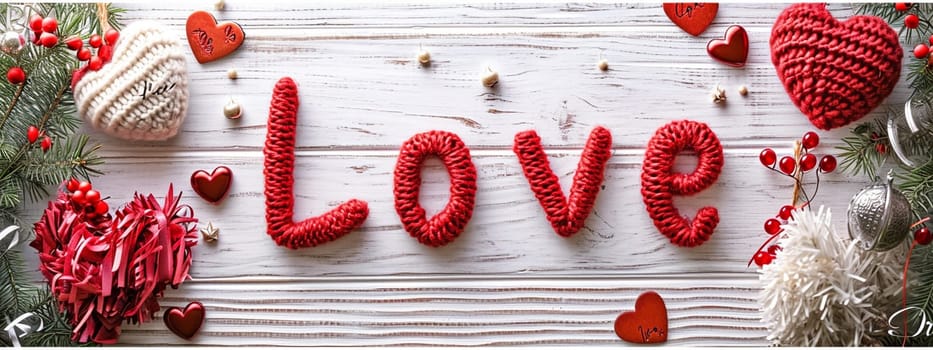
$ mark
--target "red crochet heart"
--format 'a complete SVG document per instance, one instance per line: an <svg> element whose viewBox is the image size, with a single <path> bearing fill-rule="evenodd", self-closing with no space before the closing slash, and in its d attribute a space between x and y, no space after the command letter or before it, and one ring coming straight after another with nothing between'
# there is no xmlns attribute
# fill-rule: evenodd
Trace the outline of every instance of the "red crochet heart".
<svg viewBox="0 0 933 350"><path fill-rule="evenodd" d="M783 11L775 22L770 39L771 57L777 73L793 103L806 115L814 126L826 130L844 126L863 117L876 107L891 93L899 78L903 53L898 40L898 34L882 19L871 16L854 16L843 22L836 20L822 3L793 4Z"/></svg>

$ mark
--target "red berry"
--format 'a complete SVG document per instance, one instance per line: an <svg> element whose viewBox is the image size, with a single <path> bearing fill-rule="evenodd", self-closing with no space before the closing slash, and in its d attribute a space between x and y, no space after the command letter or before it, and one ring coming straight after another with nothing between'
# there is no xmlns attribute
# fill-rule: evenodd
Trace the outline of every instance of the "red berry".
<svg viewBox="0 0 933 350"><path fill-rule="evenodd" d="M80 36L73 36L68 38L64 41L67 47L71 50L78 50L82 48L83 46L83 42Z"/></svg>
<svg viewBox="0 0 933 350"><path fill-rule="evenodd" d="M817 159L815 155L808 153L802 156L800 160L800 164L801 170L805 172L813 169L817 164Z"/></svg>
<svg viewBox="0 0 933 350"><path fill-rule="evenodd" d="M755 254L754 259L755 264L761 267L769 264L773 261L774 257L770 254L764 251L760 251Z"/></svg>
<svg viewBox="0 0 933 350"><path fill-rule="evenodd" d="M773 235L781 232L781 224L777 219L771 218L767 220L766 220L764 224L764 228L765 232L771 235Z"/></svg>
<svg viewBox="0 0 933 350"><path fill-rule="evenodd" d="M929 39L930 44L933 45L933 35L931 35Z"/></svg>
<svg viewBox="0 0 933 350"><path fill-rule="evenodd" d="M86 193L80 190L79 190L72 192L71 197L72 201L76 203L77 204L84 204L86 200L85 194Z"/></svg>
<svg viewBox="0 0 933 350"><path fill-rule="evenodd" d="M29 22L29 26L32 31L37 32L38 32L42 31L43 21L43 17L37 14L35 14L30 18Z"/></svg>
<svg viewBox="0 0 933 350"><path fill-rule="evenodd" d="M911 4L909 3L895 3L895 5L894 6L897 11L907 11L911 6Z"/></svg>
<svg viewBox="0 0 933 350"><path fill-rule="evenodd" d="M104 201L98 201L95 205L95 211L98 215L102 215L108 212L109 210L109 205Z"/></svg>
<svg viewBox="0 0 933 350"><path fill-rule="evenodd" d="M778 217L784 220L788 220L792 217L792 213L795 208L795 207L790 205L786 205L780 208L779 212Z"/></svg>
<svg viewBox="0 0 933 350"><path fill-rule="evenodd" d="M77 53L76 55L79 61L86 61L90 59L92 55L91 50L85 47L82 47Z"/></svg>
<svg viewBox="0 0 933 350"><path fill-rule="evenodd" d="M92 184L86 181L81 181L78 186L78 190L86 193L92 189Z"/></svg>
<svg viewBox="0 0 933 350"><path fill-rule="evenodd" d="M88 65L89 69L96 71L100 69L102 67L103 63L102 59L98 56L94 56L89 59L89 61Z"/></svg>
<svg viewBox="0 0 933 350"><path fill-rule="evenodd" d="M107 44L113 46L114 46L119 37L119 32L111 28L112 29L108 29L104 35L104 39L106 43Z"/></svg>
<svg viewBox="0 0 933 350"><path fill-rule="evenodd" d="M53 33L57 30L58 26L58 23L56 19L51 17L50 17L43 19L41 27L43 31L49 33Z"/></svg>
<svg viewBox="0 0 933 350"><path fill-rule="evenodd" d="M40 42L42 46L44 46L48 48L54 47L58 42L58 37L54 34L46 32L40 35L39 42Z"/></svg>
<svg viewBox="0 0 933 350"><path fill-rule="evenodd" d="M92 34L89 38L89 45L94 48L99 48L102 44L102 40L100 35L96 34Z"/></svg>
<svg viewBox="0 0 933 350"><path fill-rule="evenodd" d="M90 190L86 192L86 199L89 204L95 204L99 202L101 198L101 196L99 192L95 190Z"/></svg>
<svg viewBox="0 0 933 350"><path fill-rule="evenodd" d="M41 31L35 31L37 32L33 32L33 34L31 38L31 42L37 45L39 45L40 44L39 39L42 33Z"/></svg>
<svg viewBox="0 0 933 350"><path fill-rule="evenodd" d="M882 155L886 153L886 148L885 144L881 143L875 145L875 149L877 153L882 154Z"/></svg>
<svg viewBox="0 0 933 350"><path fill-rule="evenodd" d="M39 136L39 130L37 127L33 126L29 126L27 130L27 138L30 144L34 143L38 138Z"/></svg>
<svg viewBox="0 0 933 350"><path fill-rule="evenodd" d="M26 77L24 71L19 67L14 66L9 69L7 73L7 78L9 83L16 85L21 83L25 81Z"/></svg>
<svg viewBox="0 0 933 350"><path fill-rule="evenodd" d="M773 150L769 148L764 148L759 155L759 159L762 164L767 167L771 167L776 161L776 155Z"/></svg>
<svg viewBox="0 0 933 350"><path fill-rule="evenodd" d="M826 155L821 158L819 166L824 173L828 173L833 172L836 168L837 162L834 156L830 155Z"/></svg>
<svg viewBox="0 0 933 350"><path fill-rule="evenodd" d="M52 139L47 136L45 136L42 141L41 140L40 146L44 152L48 151L51 148L52 144Z"/></svg>
<svg viewBox="0 0 933 350"><path fill-rule="evenodd" d="M907 16L906 16L904 20L904 24L907 28L912 29L916 29L919 25L920 20L918 16L915 14L911 14Z"/></svg>
<svg viewBox="0 0 933 350"><path fill-rule="evenodd" d="M795 169L796 165L796 161L792 157L788 156L785 156L781 158L779 165L781 171L789 175L793 173Z"/></svg>
<svg viewBox="0 0 933 350"><path fill-rule="evenodd" d="M774 256L779 251L783 249L779 246L780 245L774 244L770 246L769 246L767 250L768 254Z"/></svg>
<svg viewBox="0 0 933 350"><path fill-rule="evenodd" d="M108 45L103 45L102 47L98 49L97 55L100 57L103 62L108 62L111 60L113 51L113 47Z"/></svg>
<svg viewBox="0 0 933 350"><path fill-rule="evenodd" d="M922 227L922 228L914 232L914 239L918 244L922 245L926 245L933 242L933 235L930 230L926 227Z"/></svg>
<svg viewBox="0 0 933 350"><path fill-rule="evenodd" d="M925 44L920 44L916 45L913 51L914 56L918 59L920 59L924 58L929 54L930 50L930 48Z"/></svg>
<svg viewBox="0 0 933 350"><path fill-rule="evenodd" d="M74 192L74 191L78 190L79 183L77 179L73 178L72 178L67 181L66 185L66 189L70 192Z"/></svg>
<svg viewBox="0 0 933 350"><path fill-rule="evenodd" d="M803 147L809 150L816 148L818 146L820 139L817 133L811 131L804 134L802 138L802 143Z"/></svg>

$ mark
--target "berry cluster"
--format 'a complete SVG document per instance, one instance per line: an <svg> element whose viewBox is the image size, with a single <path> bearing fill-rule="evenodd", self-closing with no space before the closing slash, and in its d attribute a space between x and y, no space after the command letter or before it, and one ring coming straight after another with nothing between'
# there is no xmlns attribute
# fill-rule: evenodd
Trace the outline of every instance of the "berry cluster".
<svg viewBox="0 0 933 350"><path fill-rule="evenodd" d="M42 140L40 143L40 146L43 152L47 152L51 148L52 144L52 140L49 136L45 135L44 131L40 131L36 126L29 126L27 133L27 138L30 144L34 144L41 136Z"/></svg>
<svg viewBox="0 0 933 350"><path fill-rule="evenodd" d="M763 149L758 157L762 165L771 170L793 179L804 198L804 202L800 207L808 206L819 191L819 174L833 172L837 166L837 159L831 155L825 155L817 161L817 156L810 152L819 145L819 135L811 131L804 134L800 141L801 151L797 157L785 156L778 160L775 151L769 148ZM780 247L774 243L764 249L770 242L777 238L782 231L781 225L791 219L793 211L798 208L793 205L784 205L775 217L767 219L764 223L764 231L770 236L754 255L748 265L753 262L760 267L771 263ZM812 196L808 195L802 184L802 178L804 173L815 172L816 184Z"/></svg>
<svg viewBox="0 0 933 350"><path fill-rule="evenodd" d="M83 39L79 36L74 36L65 40L65 43L68 48L76 52L76 56L80 62L89 62L81 69L89 69L95 71L99 70L103 65L111 60L114 47L119 37L119 32L113 29L108 29L105 33L103 38L97 34L92 34L87 40L87 44L90 48L85 47ZM90 47L96 49L96 55L93 54Z"/></svg>
<svg viewBox="0 0 933 350"><path fill-rule="evenodd" d="M48 48L51 48L58 44L59 39L55 33L58 28L58 23L56 19L51 17L45 18L37 14L31 17L29 21L29 26L33 33L32 41L34 44L41 45Z"/></svg>
<svg viewBox="0 0 933 350"><path fill-rule="evenodd" d="M84 181L79 182L77 179L72 178L66 182L66 189L70 192L69 196L72 203L77 212L83 211L88 219L92 219L106 215L109 211L109 206L98 191L94 190L90 182Z"/></svg>

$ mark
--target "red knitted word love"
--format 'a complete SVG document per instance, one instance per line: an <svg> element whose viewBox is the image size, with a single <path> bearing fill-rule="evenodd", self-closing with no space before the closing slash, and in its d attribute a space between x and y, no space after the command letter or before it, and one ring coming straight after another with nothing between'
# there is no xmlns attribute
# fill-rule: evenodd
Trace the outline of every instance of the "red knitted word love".
<svg viewBox="0 0 933 350"><path fill-rule="evenodd" d="M556 233L564 237L572 236L580 230L592 209L604 178L605 166L611 155L612 138L610 131L602 127L596 127L591 133L579 161L570 191L569 200L565 199L558 178L551 169L549 163L538 136L534 130L522 132L516 135L513 150L516 154L533 192L544 209L546 216Z"/></svg>
<svg viewBox="0 0 933 350"><path fill-rule="evenodd" d="M680 246L691 247L700 245L710 238L719 221L718 210L713 207L701 208L692 222L682 216L673 203L673 195L690 195L700 192L713 184L718 178L724 162L722 147L717 137L706 124L686 120L672 122L658 129L648 144L642 170L642 193L649 215L660 232L672 240L671 242ZM699 159L697 167L692 174L673 173L673 165L677 154L688 149L696 151Z"/></svg>
<svg viewBox="0 0 933 350"><path fill-rule="evenodd" d="M394 173L395 208L406 231L421 243L433 247L443 246L451 242L462 232L472 216L475 200L477 174L468 149L456 134L444 131L431 131L414 135L402 145ZM419 197L421 182L421 165L428 155L436 155L442 160L450 176L450 199L444 208L428 221L424 210L419 203Z"/></svg>
<svg viewBox="0 0 933 350"><path fill-rule="evenodd" d="M285 77L278 81L274 88L267 127L268 131L263 153L265 158L264 164L267 232L278 244L293 249L316 246L336 239L348 233L362 224L368 216L368 207L366 202L360 200L352 199L320 216L306 219L296 224L293 220L293 211L294 155L297 112L299 104L297 86L291 78Z"/></svg>
<svg viewBox="0 0 933 350"><path fill-rule="evenodd" d="M863 117L876 107L891 93L899 78L903 54L897 33L882 19L870 16L854 16L843 22L837 21L822 3L792 4L780 14L773 27L770 39L771 57L777 73L793 103L806 115L814 126L826 130L843 126Z"/></svg>

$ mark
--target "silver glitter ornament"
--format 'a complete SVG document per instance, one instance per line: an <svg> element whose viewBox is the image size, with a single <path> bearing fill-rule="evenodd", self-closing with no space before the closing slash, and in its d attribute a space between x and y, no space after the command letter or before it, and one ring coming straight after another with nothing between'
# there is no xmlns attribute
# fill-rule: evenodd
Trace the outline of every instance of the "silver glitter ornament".
<svg viewBox="0 0 933 350"><path fill-rule="evenodd" d="M241 109L239 104L235 101L231 99L224 107L223 112L225 117L229 119L239 119L241 116Z"/></svg>
<svg viewBox="0 0 933 350"><path fill-rule="evenodd" d="M851 238L857 241L859 246L866 250L885 251L893 248L904 241L910 229L911 207L906 197L899 191L893 187L893 171L889 171L885 182L871 185L862 189L853 197L849 204L847 213L848 219L848 231Z"/></svg>
<svg viewBox="0 0 933 350"><path fill-rule="evenodd" d="M0 38L0 50L7 54L12 55L16 55L20 53L23 47L24 40L19 33L12 31L6 31Z"/></svg>

